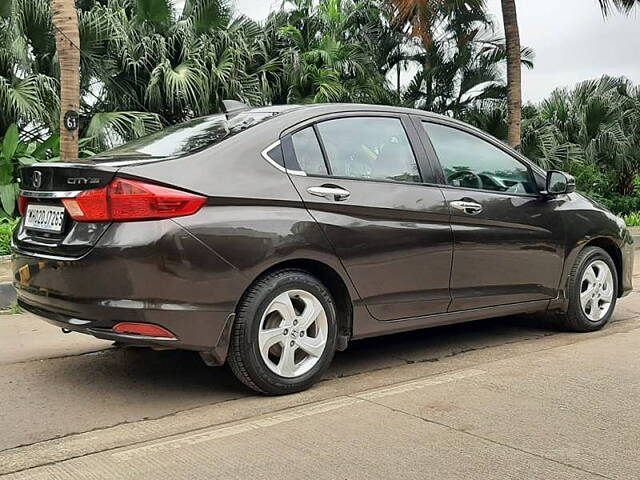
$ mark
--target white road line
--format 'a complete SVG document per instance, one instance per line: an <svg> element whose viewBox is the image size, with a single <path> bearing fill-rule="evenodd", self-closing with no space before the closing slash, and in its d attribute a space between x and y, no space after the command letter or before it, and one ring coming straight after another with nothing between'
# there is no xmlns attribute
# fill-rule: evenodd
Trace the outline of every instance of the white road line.
<svg viewBox="0 0 640 480"><path fill-rule="evenodd" d="M268 416L245 420L231 425L211 428L188 434L180 434L164 440L149 442L145 444L116 451L112 454L112 458L117 461L126 461L136 457L151 455L201 443L232 436L251 431L270 427L302 418L332 411L364 402L368 400L404 393L480 375L487 372L475 368L452 373L429 378L371 390L349 397L341 397L337 399L293 408L287 411Z"/></svg>

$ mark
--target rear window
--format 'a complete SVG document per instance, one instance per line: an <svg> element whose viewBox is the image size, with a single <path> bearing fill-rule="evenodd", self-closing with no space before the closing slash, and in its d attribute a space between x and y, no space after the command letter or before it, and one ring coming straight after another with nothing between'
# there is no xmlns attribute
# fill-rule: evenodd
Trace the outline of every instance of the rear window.
<svg viewBox="0 0 640 480"><path fill-rule="evenodd" d="M91 159L95 161L105 161L120 158L161 158L181 156L195 152L214 145L276 115L278 112L254 112L248 111L234 116L229 119L223 114L197 118L165 129L129 142L121 146L102 153Z"/></svg>

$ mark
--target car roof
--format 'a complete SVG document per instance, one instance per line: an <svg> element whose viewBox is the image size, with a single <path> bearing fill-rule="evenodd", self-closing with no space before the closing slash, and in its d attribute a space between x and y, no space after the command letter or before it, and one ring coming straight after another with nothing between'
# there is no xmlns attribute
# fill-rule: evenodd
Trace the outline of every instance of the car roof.
<svg viewBox="0 0 640 480"><path fill-rule="evenodd" d="M313 104L304 104L272 105L251 109L251 111L268 113L271 112L281 115L296 113L300 116L306 116L311 117L324 114L347 112L367 111L374 112L384 112L400 114L415 115L431 118L438 118L460 123L464 123L447 116L433 113L428 111L405 107L382 105L354 103L315 103Z"/></svg>

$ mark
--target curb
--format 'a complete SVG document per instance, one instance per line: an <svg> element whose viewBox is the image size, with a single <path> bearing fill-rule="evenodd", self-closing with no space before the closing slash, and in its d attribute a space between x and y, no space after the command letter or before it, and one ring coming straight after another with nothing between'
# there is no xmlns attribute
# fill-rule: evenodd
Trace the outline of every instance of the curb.
<svg viewBox="0 0 640 480"><path fill-rule="evenodd" d="M17 298L16 291L12 283L0 283L0 309L6 309L13 306Z"/></svg>
<svg viewBox="0 0 640 480"><path fill-rule="evenodd" d="M16 292L11 281L6 281L4 282L0 282L0 309L6 309L10 307L15 303L16 299ZM11 269L10 263L11 259L11 255L4 255L0 257L0 268L3 273L3 278L7 278L4 274L5 271L10 271Z"/></svg>
<svg viewBox="0 0 640 480"><path fill-rule="evenodd" d="M640 248L640 227L628 227L628 229L634 241L634 244L635 248Z"/></svg>

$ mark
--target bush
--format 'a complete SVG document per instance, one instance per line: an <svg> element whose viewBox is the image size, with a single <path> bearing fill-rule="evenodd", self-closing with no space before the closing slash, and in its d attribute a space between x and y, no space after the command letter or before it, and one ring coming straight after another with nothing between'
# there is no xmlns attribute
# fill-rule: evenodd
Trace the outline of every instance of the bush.
<svg viewBox="0 0 640 480"><path fill-rule="evenodd" d="M634 212L629 214L622 217L624 220L627 226L635 227L640 226L640 213L636 212Z"/></svg>
<svg viewBox="0 0 640 480"><path fill-rule="evenodd" d="M640 212L640 196L635 196L611 195L607 197L594 198L616 214L623 216Z"/></svg>
<svg viewBox="0 0 640 480"><path fill-rule="evenodd" d="M19 220L20 219L14 219L4 218L0 220L0 255L7 255L11 254L11 239L13 231Z"/></svg>

